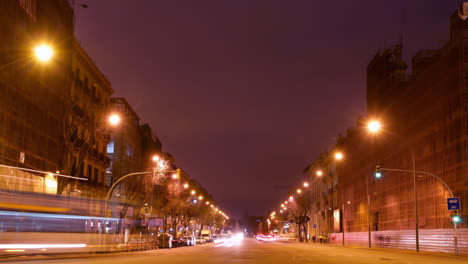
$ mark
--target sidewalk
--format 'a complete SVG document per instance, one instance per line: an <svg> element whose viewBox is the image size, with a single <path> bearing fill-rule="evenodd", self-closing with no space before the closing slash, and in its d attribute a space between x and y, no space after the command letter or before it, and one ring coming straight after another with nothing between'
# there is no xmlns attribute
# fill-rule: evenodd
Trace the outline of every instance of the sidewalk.
<svg viewBox="0 0 468 264"><path fill-rule="evenodd" d="M355 249L365 250L369 251L378 252L378 251L385 252L390 252L401 253L421 255L440 256L452 257L457 258L466 258L468 264L468 255L464 254L459 254L461 255L457 256L456 257L454 253L450 253L433 251L423 251L417 252L416 250L406 249L386 248L378 247L374 247L370 248L365 246L351 245L343 245L327 243L314 243L310 241L307 243L300 243L302 244L314 246L322 246L342 248Z"/></svg>

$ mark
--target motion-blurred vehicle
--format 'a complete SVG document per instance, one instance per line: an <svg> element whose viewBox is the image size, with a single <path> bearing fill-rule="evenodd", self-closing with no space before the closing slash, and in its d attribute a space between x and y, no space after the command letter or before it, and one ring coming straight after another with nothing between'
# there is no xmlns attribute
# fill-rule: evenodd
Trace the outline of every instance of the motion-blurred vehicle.
<svg viewBox="0 0 468 264"><path fill-rule="evenodd" d="M208 242L213 242L213 235L211 230L205 229L207 230L201 230L201 237L205 239L207 243Z"/></svg>
<svg viewBox="0 0 468 264"><path fill-rule="evenodd" d="M203 237L199 237L195 239L196 244L205 244L207 242Z"/></svg>

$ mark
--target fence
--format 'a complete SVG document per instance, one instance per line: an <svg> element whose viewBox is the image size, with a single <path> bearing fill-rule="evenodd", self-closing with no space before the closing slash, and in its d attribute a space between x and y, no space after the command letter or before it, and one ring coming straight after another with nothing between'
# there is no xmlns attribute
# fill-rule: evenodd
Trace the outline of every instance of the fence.
<svg viewBox="0 0 468 264"><path fill-rule="evenodd" d="M416 250L416 236L414 230L394 230L392 231L376 231L371 233L371 237L372 247L403 249ZM419 235L420 251L430 251L439 252L454 253L454 236L453 229L419 229ZM349 245L368 246L368 232L352 232L350 233L345 233L345 245ZM457 230L458 234L458 242L459 254L468 254L468 228L460 228ZM342 233L335 233L331 235L330 243L335 244L342 244Z"/></svg>

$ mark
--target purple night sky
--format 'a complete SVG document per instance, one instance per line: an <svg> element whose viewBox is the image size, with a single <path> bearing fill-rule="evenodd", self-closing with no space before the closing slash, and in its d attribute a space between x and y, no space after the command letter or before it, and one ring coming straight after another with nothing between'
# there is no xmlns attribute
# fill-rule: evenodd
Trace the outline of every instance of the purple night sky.
<svg viewBox="0 0 468 264"><path fill-rule="evenodd" d="M398 0L394 1L374 0L341 1L287 0L100 0L82 0L89 5L88 9L76 8L76 34L82 45L109 79L118 97L126 97L143 121L150 124L163 143L163 149L178 158L178 164L209 191L229 216L240 217L246 208L251 215L261 215L285 198L287 190L277 186L297 184L303 176L302 171L315 157L333 144L336 135L355 123L357 117L365 113L366 64L377 50L395 44L403 32L405 58L409 59L418 49L439 47L448 37L448 20L460 1L452 0Z"/></svg>

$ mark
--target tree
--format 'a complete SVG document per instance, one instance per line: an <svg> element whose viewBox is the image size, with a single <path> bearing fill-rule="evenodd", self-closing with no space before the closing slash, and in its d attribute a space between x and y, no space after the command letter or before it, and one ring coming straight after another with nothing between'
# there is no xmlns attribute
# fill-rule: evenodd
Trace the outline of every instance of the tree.
<svg viewBox="0 0 468 264"><path fill-rule="evenodd" d="M306 236L308 228L307 225L310 220L310 216L313 204L313 199L311 193L307 190L301 193L289 200L288 204L285 205L290 221L296 223L298 226L298 237L300 242L304 241L308 242L308 237ZM304 232L301 231L304 230Z"/></svg>

